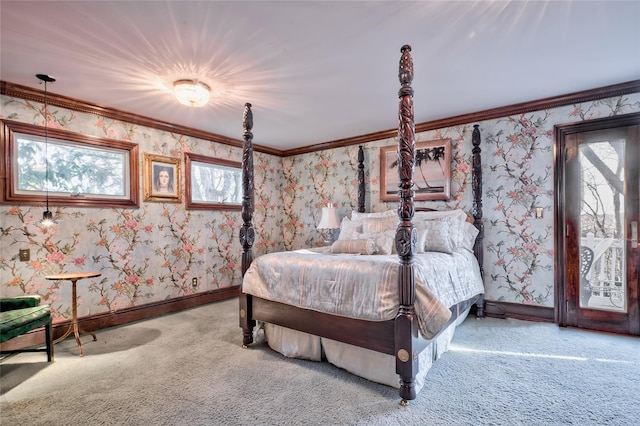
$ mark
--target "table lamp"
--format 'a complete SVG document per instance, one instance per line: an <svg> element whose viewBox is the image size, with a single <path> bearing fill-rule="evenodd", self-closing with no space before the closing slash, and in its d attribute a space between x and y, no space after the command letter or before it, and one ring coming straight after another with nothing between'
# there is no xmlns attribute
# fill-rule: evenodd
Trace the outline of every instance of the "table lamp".
<svg viewBox="0 0 640 426"><path fill-rule="evenodd" d="M327 206L322 208L322 212L320 221L317 227L319 229L326 229L324 244L327 246L331 245L334 241L334 231L340 228L340 220L338 216L337 205L336 203L328 203Z"/></svg>

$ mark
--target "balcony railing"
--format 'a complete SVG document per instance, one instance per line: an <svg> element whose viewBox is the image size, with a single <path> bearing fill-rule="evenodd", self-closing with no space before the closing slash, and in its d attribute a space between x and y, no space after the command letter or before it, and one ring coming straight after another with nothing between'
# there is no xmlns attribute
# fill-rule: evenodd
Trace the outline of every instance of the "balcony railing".
<svg viewBox="0 0 640 426"><path fill-rule="evenodd" d="M588 301L588 308L594 308L621 311L626 311L625 303L626 299L624 281L625 272L624 267L624 240L611 238L594 238L593 234L589 234L581 239L582 245L591 248L594 254L592 263L586 275L591 292L591 296Z"/></svg>

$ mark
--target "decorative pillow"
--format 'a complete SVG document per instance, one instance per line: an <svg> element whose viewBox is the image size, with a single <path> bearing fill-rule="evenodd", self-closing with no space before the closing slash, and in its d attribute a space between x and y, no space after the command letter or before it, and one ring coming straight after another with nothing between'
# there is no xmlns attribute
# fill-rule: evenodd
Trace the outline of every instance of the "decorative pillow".
<svg viewBox="0 0 640 426"><path fill-rule="evenodd" d="M454 233L458 226L458 223L452 222L451 218L442 217L428 220L415 221L414 225L417 231L428 229L432 229L432 227L436 227L441 225L447 227L447 231L446 232L449 239L448 245L453 248L457 247L460 243L460 240L455 237ZM421 235L419 231L418 235L420 240Z"/></svg>
<svg viewBox="0 0 640 426"><path fill-rule="evenodd" d="M395 231L399 220L397 216L389 216L387 217L382 217L366 218L362 220L362 232L367 233L373 233L389 231Z"/></svg>
<svg viewBox="0 0 640 426"><path fill-rule="evenodd" d="M416 230L418 234L418 253L421 247L426 252L441 252L451 254L454 248L450 236L450 224L448 221L430 220L425 220L415 224Z"/></svg>
<svg viewBox="0 0 640 426"><path fill-rule="evenodd" d="M368 239L372 240L375 244L376 250L375 254L383 255L387 255L392 254L392 248L395 238L394 231L385 231L387 232L369 233L361 233L356 236L357 239Z"/></svg>
<svg viewBox="0 0 640 426"><path fill-rule="evenodd" d="M417 220L426 220L445 217L455 217L459 219L462 218L462 220L466 221L468 215L461 209L456 209L452 210L443 210L425 211L421 211L415 212L414 217Z"/></svg>
<svg viewBox="0 0 640 426"><path fill-rule="evenodd" d="M383 212L369 213L361 213L356 211L352 211L351 218L353 220L358 220L368 218L376 218L393 216L398 217L398 214L396 210L391 209Z"/></svg>
<svg viewBox="0 0 640 426"><path fill-rule="evenodd" d="M454 210L438 211L416 212L414 216L414 224L426 220L448 221L450 225L450 229L449 229L452 247L456 247L461 246L464 235L463 227L467 219L467 215L462 209L456 209Z"/></svg>
<svg viewBox="0 0 640 426"><path fill-rule="evenodd" d="M471 251L473 251L477 235L479 234L479 230L476 226L469 222L464 222L463 227L463 238L461 244L461 246Z"/></svg>
<svg viewBox="0 0 640 426"><path fill-rule="evenodd" d="M352 240L339 240L334 242L331 247L331 253L363 254L368 255L372 255L376 253L376 245L374 241L370 239L356 239Z"/></svg>
<svg viewBox="0 0 640 426"><path fill-rule="evenodd" d="M340 231L339 235L338 240L353 240L355 235L361 233L363 224L361 220L355 221L352 220L347 217L344 217L341 223Z"/></svg>

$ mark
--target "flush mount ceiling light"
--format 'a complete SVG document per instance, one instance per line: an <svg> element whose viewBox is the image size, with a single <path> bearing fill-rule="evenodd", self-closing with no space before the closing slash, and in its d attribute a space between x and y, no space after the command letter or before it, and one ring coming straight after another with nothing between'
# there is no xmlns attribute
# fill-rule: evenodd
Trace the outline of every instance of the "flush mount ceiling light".
<svg viewBox="0 0 640 426"><path fill-rule="evenodd" d="M179 102L185 105L195 107L200 107L206 105L208 102L210 94L210 87L204 83L194 79L183 79L174 82L174 92L176 97Z"/></svg>

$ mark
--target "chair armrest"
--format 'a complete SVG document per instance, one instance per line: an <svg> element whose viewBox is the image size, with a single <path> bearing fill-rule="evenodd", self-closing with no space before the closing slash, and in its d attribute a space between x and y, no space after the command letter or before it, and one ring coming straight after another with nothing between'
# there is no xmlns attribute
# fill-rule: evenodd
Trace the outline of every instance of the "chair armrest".
<svg viewBox="0 0 640 426"><path fill-rule="evenodd" d="M28 295L24 296L10 298L0 298L0 312L26 308L35 307L39 305L41 301L41 295Z"/></svg>

